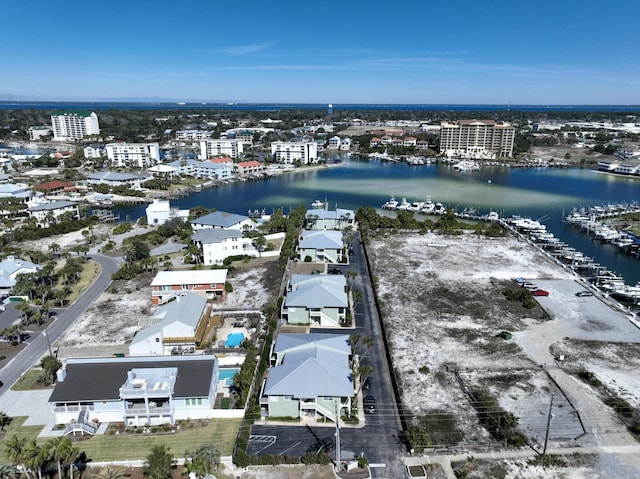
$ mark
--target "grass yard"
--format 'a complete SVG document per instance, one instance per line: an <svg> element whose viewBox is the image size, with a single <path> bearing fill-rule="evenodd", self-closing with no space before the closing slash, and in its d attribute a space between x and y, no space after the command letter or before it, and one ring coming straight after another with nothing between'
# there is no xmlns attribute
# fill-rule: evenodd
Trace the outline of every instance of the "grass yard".
<svg viewBox="0 0 640 479"><path fill-rule="evenodd" d="M80 275L80 280L75 284L71 286L71 292L67 299L69 304L73 303L97 278L100 274L101 270L101 266L97 263L93 261L88 261L84 266L81 274Z"/></svg>
<svg viewBox="0 0 640 479"><path fill-rule="evenodd" d="M145 459L153 445L164 444L169 447L174 457L184 457L185 451L193 451L202 445L209 443L216 445L222 455L231 455L241 420L242 419L212 419L207 427L195 427L172 434L154 435L135 434L127 435L101 435L82 440L74 441L74 445L86 453L88 459L95 461ZM0 463L9 463L4 446L8 439L15 435L29 439L36 438L42 430L42 426L22 426L27 417L15 417L7 427L5 435L0 437ZM37 443L42 444L46 443L47 438L40 438Z"/></svg>
<svg viewBox="0 0 640 479"><path fill-rule="evenodd" d="M169 447L174 457L184 457L184 451L193 451L202 445L209 443L216 445L222 455L231 455L241 419L212 419L207 427L196 427L178 432L174 434L152 435L137 434L133 435L99 435L75 444L82 450L86 452L87 457L95 461L104 461L112 459L124 460L131 459L145 459L153 445L164 444Z"/></svg>
<svg viewBox="0 0 640 479"><path fill-rule="evenodd" d="M33 368L24 373L23 375L11 388L11 390L18 391L26 391L31 390L51 388L51 385L47 385L39 379L46 375L41 368Z"/></svg>

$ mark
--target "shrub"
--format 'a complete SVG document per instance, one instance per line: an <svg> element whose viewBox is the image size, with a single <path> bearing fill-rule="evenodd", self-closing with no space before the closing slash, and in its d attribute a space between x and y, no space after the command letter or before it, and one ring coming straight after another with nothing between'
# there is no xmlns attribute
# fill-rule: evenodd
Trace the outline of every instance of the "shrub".
<svg viewBox="0 0 640 479"><path fill-rule="evenodd" d="M226 293L230 293L233 292L233 287L231 283L227 281L225 283L225 291Z"/></svg>

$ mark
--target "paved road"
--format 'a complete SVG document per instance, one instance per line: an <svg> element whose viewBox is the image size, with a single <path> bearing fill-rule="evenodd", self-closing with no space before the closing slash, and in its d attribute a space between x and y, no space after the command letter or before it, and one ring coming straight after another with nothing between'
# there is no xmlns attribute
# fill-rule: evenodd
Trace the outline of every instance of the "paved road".
<svg viewBox="0 0 640 479"><path fill-rule="evenodd" d="M111 282L112 274L118 269L118 260L94 253L90 258L101 265L101 273L94 283L71 305L65 309L60 309L57 318L46 330L50 343L53 344L69 327L107 288ZM38 362L44 354L49 352L47 338L41 333L32 333L27 346L12 360L0 370L0 380L4 384L0 390L0 394L9 388L34 364Z"/></svg>

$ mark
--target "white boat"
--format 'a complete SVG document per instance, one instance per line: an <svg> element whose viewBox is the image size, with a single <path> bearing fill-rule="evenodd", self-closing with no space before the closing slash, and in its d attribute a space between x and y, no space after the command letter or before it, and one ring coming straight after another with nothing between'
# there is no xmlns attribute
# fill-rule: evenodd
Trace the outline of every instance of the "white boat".
<svg viewBox="0 0 640 479"><path fill-rule="evenodd" d="M394 195L391 195L389 201L385 202L382 206L383 209L396 210L399 204L399 202L395 199Z"/></svg>
<svg viewBox="0 0 640 479"><path fill-rule="evenodd" d="M412 202L407 209L408 211L419 212L421 211L424 205L424 202Z"/></svg>
<svg viewBox="0 0 640 479"><path fill-rule="evenodd" d="M323 209L326 203L319 200L315 200L311 205L312 209Z"/></svg>
<svg viewBox="0 0 640 479"><path fill-rule="evenodd" d="M407 198L403 197L400 203L397 207L398 210L406 210L409 208L410 204L406 199Z"/></svg>
<svg viewBox="0 0 640 479"><path fill-rule="evenodd" d="M461 160L454 164L453 168L459 171L476 171L480 169L480 167L478 163L474 161L468 160Z"/></svg>
<svg viewBox="0 0 640 479"><path fill-rule="evenodd" d="M490 221L498 221L500 218L498 213L493 211L491 211L487 216L487 220ZM553 236L552 234L551 236Z"/></svg>
<svg viewBox="0 0 640 479"><path fill-rule="evenodd" d="M436 203L434 207L433 214L435 214L440 215L445 213L446 212L446 208L442 203L438 202L439 203Z"/></svg>
<svg viewBox="0 0 640 479"><path fill-rule="evenodd" d="M533 220L529 218L522 218L514 217L511 221L512 225L518 229L526 231L539 231L546 230L546 226L537 221Z"/></svg>
<svg viewBox="0 0 640 479"><path fill-rule="evenodd" d="M427 196L426 200L425 201L421 210L421 213L428 214L432 214L434 211L436 204L432 201L430 196Z"/></svg>

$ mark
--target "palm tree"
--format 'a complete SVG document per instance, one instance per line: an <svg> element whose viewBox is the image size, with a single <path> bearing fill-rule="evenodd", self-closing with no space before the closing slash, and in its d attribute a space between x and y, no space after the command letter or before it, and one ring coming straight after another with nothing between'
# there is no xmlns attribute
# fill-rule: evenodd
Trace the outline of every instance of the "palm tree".
<svg viewBox="0 0 640 479"><path fill-rule="evenodd" d="M25 460L25 452L27 444L27 439L23 437L20 438L15 435L6 441L4 446L6 454L13 464L22 465L25 471L27 478L31 479L31 471L28 467Z"/></svg>
<svg viewBox="0 0 640 479"><path fill-rule="evenodd" d="M212 444L206 444L197 449L193 454L185 453L187 457L191 456L191 460L184 463L189 472L194 472L199 477L203 477L208 474L213 473L214 470L217 469L220 463L220 454L216 446Z"/></svg>
<svg viewBox="0 0 640 479"><path fill-rule="evenodd" d="M49 250L51 250L54 254L54 255L58 256L57 253L60 249L60 245L57 243L54 242L49 245Z"/></svg>
<svg viewBox="0 0 640 479"><path fill-rule="evenodd" d="M38 445L35 439L31 439L26 441L25 445L22 451L22 459L26 468L32 471L36 471L39 479L42 479L42 469L48 458L43 448Z"/></svg>
<svg viewBox="0 0 640 479"><path fill-rule="evenodd" d="M14 479L17 477L17 473L15 467L12 465L4 464L0 464L0 479Z"/></svg>
<svg viewBox="0 0 640 479"><path fill-rule="evenodd" d="M71 441L68 437L57 437L48 441L46 445L49 454L57 464L58 472L58 479L63 479L63 464L73 464L78 456L79 452L78 448L74 447Z"/></svg>
<svg viewBox="0 0 640 479"><path fill-rule="evenodd" d="M115 466L111 466L107 465L107 466L101 468L91 476L97 479L125 479L129 477L124 468Z"/></svg>
<svg viewBox="0 0 640 479"><path fill-rule="evenodd" d="M1 432L5 432L5 427L10 423L11 419L7 414L1 411L0 412L0 430Z"/></svg>

